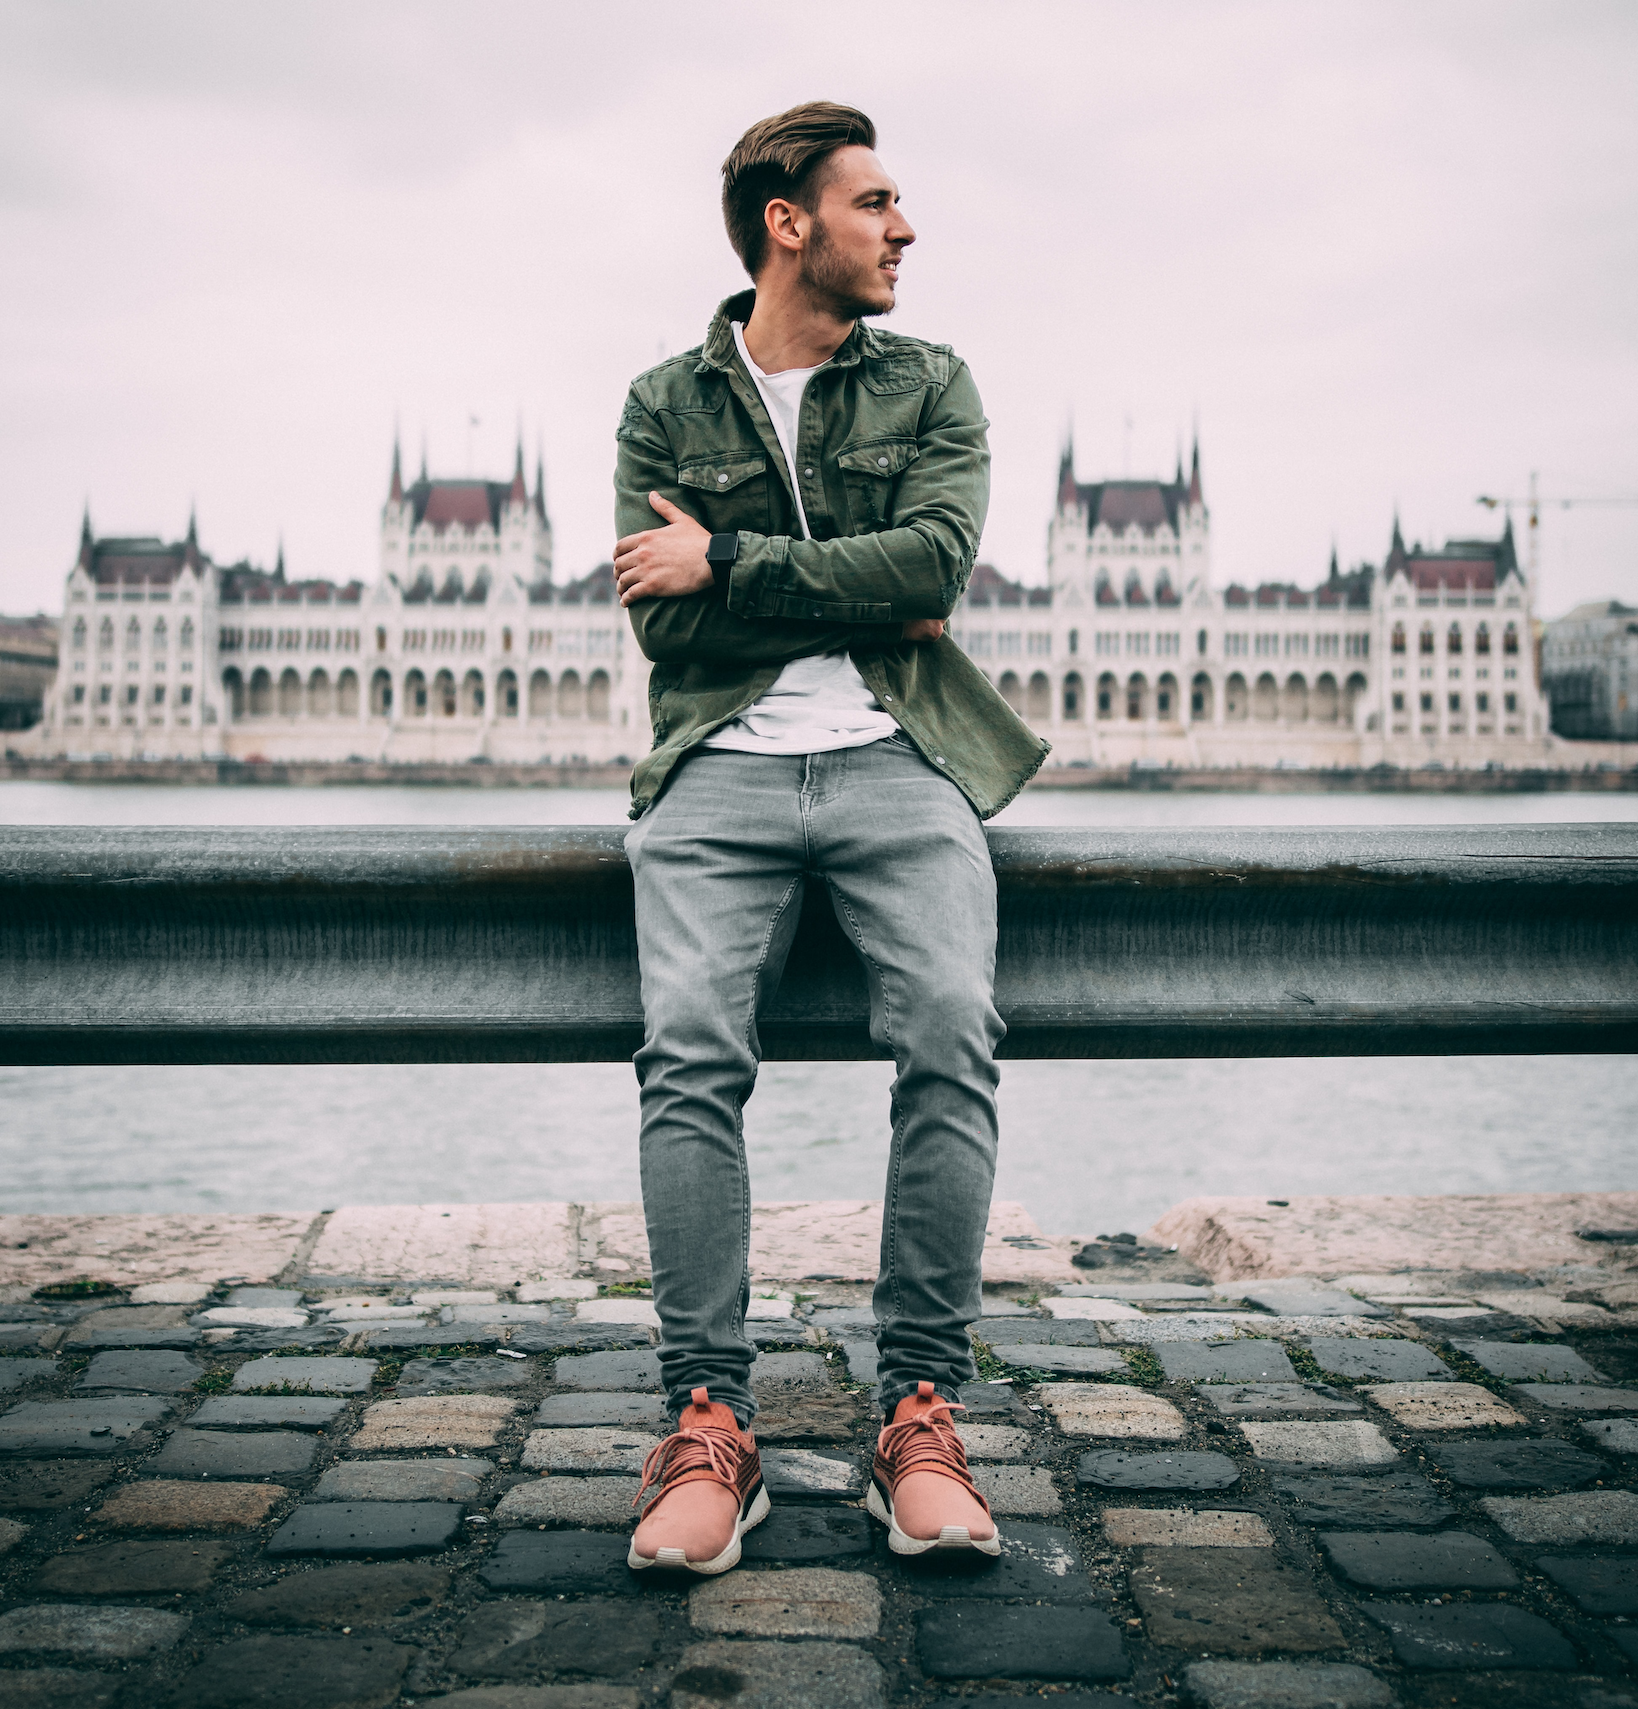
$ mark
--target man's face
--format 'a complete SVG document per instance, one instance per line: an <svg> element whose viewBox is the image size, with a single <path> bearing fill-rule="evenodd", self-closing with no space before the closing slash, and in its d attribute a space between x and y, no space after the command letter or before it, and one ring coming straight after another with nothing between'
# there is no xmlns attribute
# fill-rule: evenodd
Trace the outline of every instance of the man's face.
<svg viewBox="0 0 1638 1709"><path fill-rule="evenodd" d="M889 314L895 306L899 263L903 252L917 235L899 210L899 191L873 150L855 144L834 153L803 248L801 279L816 299L842 319Z"/></svg>

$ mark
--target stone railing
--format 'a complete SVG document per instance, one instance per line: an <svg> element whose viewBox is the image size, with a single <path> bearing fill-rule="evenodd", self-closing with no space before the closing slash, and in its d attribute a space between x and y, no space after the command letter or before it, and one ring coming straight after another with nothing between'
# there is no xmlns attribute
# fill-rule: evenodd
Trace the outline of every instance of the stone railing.
<svg viewBox="0 0 1638 1709"><path fill-rule="evenodd" d="M342 829L0 829L0 1060L11 1064L622 1059L639 1044L641 1021L631 885L619 828L432 830L366 827ZM1001 900L997 990L1012 1058L1632 1051L1638 1046L1638 825L1456 829L1186 831L990 830ZM864 982L821 889L810 891L785 979L762 1011L761 1040L769 1058L851 1059L869 1056ZM905 897L930 932L955 928L937 895Z"/></svg>

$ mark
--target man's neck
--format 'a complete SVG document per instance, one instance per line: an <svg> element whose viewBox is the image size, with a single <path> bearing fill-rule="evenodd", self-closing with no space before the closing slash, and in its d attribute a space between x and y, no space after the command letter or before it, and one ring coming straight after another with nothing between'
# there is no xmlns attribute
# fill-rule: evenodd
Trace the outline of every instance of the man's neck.
<svg viewBox="0 0 1638 1709"><path fill-rule="evenodd" d="M856 321L840 318L833 310L816 304L798 280L772 277L776 270L770 266L757 282L755 305L744 330L745 345L752 359L764 373L772 375L793 369L814 368L829 360L851 334Z"/></svg>

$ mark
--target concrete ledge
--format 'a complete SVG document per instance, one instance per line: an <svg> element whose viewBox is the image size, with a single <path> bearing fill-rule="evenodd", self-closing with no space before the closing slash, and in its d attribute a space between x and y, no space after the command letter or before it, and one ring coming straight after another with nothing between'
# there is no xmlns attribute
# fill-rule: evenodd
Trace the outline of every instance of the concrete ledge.
<svg viewBox="0 0 1638 1709"><path fill-rule="evenodd" d="M0 829L0 1060L8 1063L489 1061L620 1060L642 1039L631 880L620 828L449 830L360 827L334 830ZM989 831L1000 896L996 991L1010 1058L1638 1051L1638 824L1537 827L1191 832ZM778 1060L873 1058L864 976L822 890L809 892L785 975L758 1015L765 1055Z"/></svg>
<svg viewBox="0 0 1638 1709"><path fill-rule="evenodd" d="M1570 1267L1593 1267L1612 1260L1615 1248L1577 1238L1577 1229L1638 1230L1638 1192L1499 1195L1304 1197L1282 1202L1256 1198L1194 1198L1173 1207L1155 1223L1145 1239L1171 1245L1218 1281L1289 1276L1333 1277L1363 1273L1502 1270L1527 1272Z"/></svg>

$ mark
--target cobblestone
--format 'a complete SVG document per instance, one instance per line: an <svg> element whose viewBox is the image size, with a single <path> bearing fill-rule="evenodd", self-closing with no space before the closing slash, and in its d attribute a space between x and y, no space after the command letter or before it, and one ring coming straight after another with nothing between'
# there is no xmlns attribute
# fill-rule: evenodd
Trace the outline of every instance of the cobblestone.
<svg viewBox="0 0 1638 1709"><path fill-rule="evenodd" d="M621 1602L552 1603L510 1599L479 1608L464 1621L460 1646L448 1662L454 1672L472 1677L539 1679L540 1675L566 1672L608 1677L625 1676L658 1660L667 1629L676 1623L653 1607Z"/></svg>
<svg viewBox="0 0 1638 1709"><path fill-rule="evenodd" d="M973 1326L973 1332L1001 1356L1016 1364L1029 1363L1011 1351L1018 1344L1045 1345L1060 1349L1075 1347L1100 1349L1105 1345L1096 1321L1077 1321L1066 1319L1046 1319L1031 1315L1013 1318L985 1319Z"/></svg>
<svg viewBox="0 0 1638 1709"><path fill-rule="evenodd" d="M292 1429L306 1431L325 1431L332 1427L346 1410L347 1402L342 1399L301 1395L279 1396L224 1396L208 1398L190 1417L190 1426L219 1430Z"/></svg>
<svg viewBox="0 0 1638 1709"><path fill-rule="evenodd" d="M1385 1308L1368 1303L1351 1293L1308 1277L1292 1277L1273 1280L1240 1281L1231 1285L1233 1295L1281 1316L1366 1317L1384 1317L1392 1314Z"/></svg>
<svg viewBox="0 0 1638 1709"><path fill-rule="evenodd" d="M972 1424L958 1422L955 1427L970 1460L1004 1461L1018 1459L1028 1450L1031 1438L1028 1430L1011 1426Z"/></svg>
<svg viewBox="0 0 1638 1709"><path fill-rule="evenodd" d="M1201 1491L1228 1488L1240 1479L1239 1468L1228 1455L1210 1452L1130 1452L1118 1450L1101 1450L1082 1455L1077 1463L1076 1476L1079 1484L1131 1491L1155 1491L1166 1490Z"/></svg>
<svg viewBox="0 0 1638 1709"><path fill-rule="evenodd" d="M56 1596L149 1596L159 1594L190 1593L205 1589L222 1566L234 1557L230 1545L203 1541L129 1540L71 1550L48 1560L32 1581L31 1589Z"/></svg>
<svg viewBox="0 0 1638 1709"><path fill-rule="evenodd" d="M1349 1468L1397 1463L1398 1453L1375 1424L1362 1420L1324 1422L1297 1422L1243 1423L1239 1426L1258 1459L1289 1466Z"/></svg>
<svg viewBox="0 0 1638 1709"><path fill-rule="evenodd" d="M1525 1425L1524 1416L1479 1385L1455 1382L1429 1383L1425 1382L1382 1384L1364 1391L1370 1400L1407 1428L1423 1431L1477 1430L1492 1426L1509 1427Z"/></svg>
<svg viewBox="0 0 1638 1709"><path fill-rule="evenodd" d="M1066 1435L1165 1441L1182 1440L1188 1428L1182 1415L1171 1402L1130 1385L1054 1385L1041 1386L1037 1394Z"/></svg>
<svg viewBox="0 0 1638 1709"><path fill-rule="evenodd" d="M1392 1472L1369 1476L1312 1477L1275 1479L1274 1488L1293 1502L1294 1516L1299 1522L1317 1527L1374 1530L1401 1527L1432 1527L1455 1515L1456 1509L1442 1499L1424 1477L1412 1472Z"/></svg>
<svg viewBox="0 0 1638 1709"><path fill-rule="evenodd" d="M717 1636L791 1637L862 1639L875 1637L880 1624L881 1594L874 1577L822 1567L803 1567L777 1571L739 1571L698 1585L689 1597L689 1620L696 1631Z"/></svg>
<svg viewBox="0 0 1638 1709"><path fill-rule="evenodd" d="M864 1494L864 1474L857 1458L851 1454L786 1448L765 1450L760 1455L767 1491L773 1500L825 1499L829 1500L858 1498Z"/></svg>
<svg viewBox="0 0 1638 1709"><path fill-rule="evenodd" d="M1210 1661L1191 1664L1184 1672L1190 1699L1200 1709L1391 1709L1397 1700L1391 1686L1363 1668L1349 1664L1244 1663Z"/></svg>
<svg viewBox="0 0 1638 1709"><path fill-rule="evenodd" d="M298 1474L309 1469L319 1444L312 1434L287 1431L269 1431L234 1433L205 1430L178 1429L169 1437L159 1455L149 1465L153 1472L167 1478L244 1478Z"/></svg>
<svg viewBox="0 0 1638 1709"><path fill-rule="evenodd" d="M143 1531L248 1530L258 1528L289 1491L278 1485L242 1482L198 1483L154 1479L122 1485L107 1498L94 1518L99 1528Z"/></svg>
<svg viewBox="0 0 1638 1709"><path fill-rule="evenodd" d="M627 1567L629 1540L626 1536L594 1531L511 1531L502 1536L494 1552L479 1570L480 1579L494 1590L530 1590L559 1595L580 1594L638 1594L643 1581ZM748 1536L755 1536L770 1523L771 1519Z"/></svg>
<svg viewBox="0 0 1638 1709"><path fill-rule="evenodd" d="M50 1511L88 1501L113 1475L113 1468L105 1463L50 1460L0 1463L0 1510L29 1512Z"/></svg>
<svg viewBox="0 0 1638 1709"><path fill-rule="evenodd" d="M16 1608L0 1618L0 1654L34 1653L71 1655L87 1661L110 1662L141 1660L167 1651L180 1640L190 1623L188 1616L149 1608L64 1605Z"/></svg>
<svg viewBox="0 0 1638 1709"><path fill-rule="evenodd" d="M1558 1440L1446 1443L1435 1446L1431 1456L1439 1467L1457 1486L1498 1490L1572 1488L1592 1481L1607 1469L1605 1462L1594 1454Z"/></svg>
<svg viewBox="0 0 1638 1709"><path fill-rule="evenodd" d="M922 1556L897 1558L894 1563L900 1583L915 1594L935 1600L970 1598L1057 1603L1088 1603L1091 1599L1091 1588L1075 1538L1067 1529L1015 1520L1001 1529L1001 1556L988 1558L934 1551Z"/></svg>
<svg viewBox="0 0 1638 1709"><path fill-rule="evenodd" d="M1568 1382L1595 1385L1602 1382L1604 1376L1572 1349L1567 1347L1502 1341L1452 1339L1451 1345L1491 1374L1509 1381L1544 1383Z"/></svg>
<svg viewBox="0 0 1638 1709"><path fill-rule="evenodd" d="M553 1525L630 1528L640 1483L636 1477L548 1477L517 1485L508 1491L493 1511L495 1524L506 1527Z"/></svg>
<svg viewBox="0 0 1638 1709"><path fill-rule="evenodd" d="M540 1425L559 1428L609 1426L640 1429L647 1426L668 1427L669 1421L663 1399L657 1395L586 1392L550 1395L540 1403L534 1422Z"/></svg>
<svg viewBox="0 0 1638 1709"><path fill-rule="evenodd" d="M775 1507L765 1520L744 1536L742 1559L746 1564L820 1562L871 1556L876 1528L867 1515L856 1509L841 1507L796 1507Z"/></svg>
<svg viewBox="0 0 1638 1709"><path fill-rule="evenodd" d="M1571 1596L1582 1610L1590 1614L1629 1616L1638 1614L1638 1561L1630 1557L1549 1557L1537 1559L1536 1566Z"/></svg>
<svg viewBox="0 0 1638 1709"><path fill-rule="evenodd" d="M131 1397L19 1403L0 1418L0 1456L108 1456L140 1444L134 1440L169 1416L175 1408L168 1399Z"/></svg>
<svg viewBox="0 0 1638 1709"><path fill-rule="evenodd" d="M9 1519L0 1519L0 1556L8 1554L22 1542L28 1533L28 1527L20 1522Z"/></svg>
<svg viewBox="0 0 1638 1709"><path fill-rule="evenodd" d="M400 1683L415 1654L409 1646L337 1637L298 1637L266 1635L230 1641L211 1653L186 1677L176 1700L177 1709L378 1709L397 1700Z"/></svg>
<svg viewBox="0 0 1638 1709"><path fill-rule="evenodd" d="M1106 1508L1102 1516L1105 1536L1116 1547L1272 1548L1275 1542L1264 1521L1256 1514L1231 1511L1198 1511L1187 1509L1132 1509Z"/></svg>
<svg viewBox="0 0 1638 1709"><path fill-rule="evenodd" d="M533 1431L524 1444L521 1463L525 1468L543 1472L574 1473L640 1473L645 1458L660 1441L660 1435L613 1427L566 1428Z"/></svg>
<svg viewBox="0 0 1638 1709"><path fill-rule="evenodd" d="M1458 1530L1429 1535L1377 1532L1321 1533L1317 1539L1337 1572L1354 1584L1378 1591L1431 1590L1495 1590L1516 1588L1518 1575L1488 1542Z"/></svg>
<svg viewBox="0 0 1638 1709"><path fill-rule="evenodd" d="M1205 1382L1225 1381L1237 1383L1295 1382L1297 1375L1286 1354L1276 1341L1250 1339L1221 1342L1186 1342L1158 1345L1154 1351L1170 1381Z"/></svg>
<svg viewBox="0 0 1638 1709"><path fill-rule="evenodd" d="M56 1374L57 1367L54 1360L44 1358L8 1357L0 1359L0 1394L16 1392L34 1383L48 1379Z"/></svg>
<svg viewBox="0 0 1638 1709"><path fill-rule="evenodd" d="M1438 1381L1451 1380L1451 1369L1427 1346L1409 1340L1390 1338L1366 1339L1316 1336L1308 1338L1307 1345L1321 1369L1334 1376L1383 1382Z"/></svg>
<svg viewBox="0 0 1638 1709"><path fill-rule="evenodd" d="M408 1398L445 1393L454 1390L479 1390L522 1386L532 1381L533 1373L527 1363L494 1357L458 1357L454 1358L413 1360L405 1364L397 1386L397 1397Z"/></svg>
<svg viewBox="0 0 1638 1709"><path fill-rule="evenodd" d="M1066 1607L976 1607L971 1603L958 1603L924 1611L916 1616L916 1649L923 1671L934 1678L1093 1681L1126 1679L1132 1670L1114 1623L1096 1610Z"/></svg>
<svg viewBox="0 0 1638 1709"><path fill-rule="evenodd" d="M845 1442L851 1440L859 1412L859 1403L853 1395L838 1391L823 1393L804 1393L800 1391L776 1390L770 1395L759 1395L759 1410L754 1424L758 1442L803 1441Z"/></svg>
<svg viewBox="0 0 1638 1709"><path fill-rule="evenodd" d="M314 1502L296 1508L269 1540L265 1553L272 1559L306 1556L385 1559L438 1551L450 1545L460 1533L462 1508L458 1503L423 1501Z"/></svg>
<svg viewBox="0 0 1638 1709"><path fill-rule="evenodd" d="M452 1576L447 1569L413 1561L365 1565L345 1565L293 1572L269 1585L241 1593L222 1610L227 1620L253 1626L333 1628L370 1626L427 1611L448 1593Z"/></svg>
<svg viewBox="0 0 1638 1709"><path fill-rule="evenodd" d="M1518 1398L1552 1410L1587 1412L1638 1412L1638 1390L1565 1383L1559 1384L1518 1383L1511 1392Z"/></svg>
<svg viewBox="0 0 1638 1709"><path fill-rule="evenodd" d="M1196 1653L1241 1656L1269 1651L1312 1652L1344 1648L1344 1637L1307 1578L1276 1563L1270 1550L1227 1548L1173 1548L1147 1549L1131 1579L1131 1590L1152 1642Z"/></svg>
<svg viewBox="0 0 1638 1709"><path fill-rule="evenodd" d="M1220 1384L1201 1385L1196 1392L1219 1412L1231 1417L1302 1416L1364 1411L1362 1403L1337 1390L1318 1384L1291 1383Z"/></svg>
<svg viewBox="0 0 1638 1709"><path fill-rule="evenodd" d="M1056 1517L1062 1510L1062 1502L1048 1468L1008 1465L978 1465L970 1468L975 1486L989 1503L993 1513L1000 1517L1013 1516L1040 1518Z"/></svg>
<svg viewBox="0 0 1638 1709"><path fill-rule="evenodd" d="M1510 1536L1520 1543L1563 1547L1581 1544L1638 1545L1638 1494L1624 1490L1600 1490L1541 1498L1483 1497L1479 1506Z"/></svg>
<svg viewBox="0 0 1638 1709"><path fill-rule="evenodd" d="M319 1480L311 1495L314 1501L387 1502L442 1502L477 1503L483 1483L495 1470L491 1461L480 1458L421 1459L352 1461L331 1466Z"/></svg>
<svg viewBox="0 0 1638 1709"><path fill-rule="evenodd" d="M828 1642L786 1643L718 1640L690 1646L683 1652L670 1697L671 1709L719 1709L726 1700L736 1709L885 1709L886 1681L876 1660L854 1646Z"/></svg>
<svg viewBox="0 0 1638 1709"><path fill-rule="evenodd" d="M1566 1670L1576 1667L1576 1652L1559 1631L1546 1620L1523 1609L1499 1604L1474 1604L1434 1607L1387 1603L1365 1605L1364 1613L1387 1631L1397 1660L1416 1670L1487 1670L1500 1668Z"/></svg>
<svg viewBox="0 0 1638 1709"><path fill-rule="evenodd" d="M166 1351L113 1351L96 1353L75 1387L81 1390L126 1390L162 1394L176 1394L190 1388L203 1373L203 1366L181 1353Z"/></svg>
<svg viewBox="0 0 1638 1709"><path fill-rule="evenodd" d="M1050 1318L1074 1321L1113 1322L1141 1320L1143 1314L1134 1306L1114 1299L1077 1297L1055 1297L1042 1302Z"/></svg>
<svg viewBox="0 0 1638 1709"><path fill-rule="evenodd" d="M1605 1451L1619 1455L1638 1455L1638 1421L1622 1419L1597 1419L1583 1422L1580 1426L1581 1433Z"/></svg>
<svg viewBox="0 0 1638 1709"><path fill-rule="evenodd" d="M999 1342L994 1349L1008 1364L1060 1375L1087 1375L1124 1374L1128 1367L1119 1352L1099 1347L1062 1346L1048 1343Z"/></svg>
<svg viewBox="0 0 1638 1709"><path fill-rule="evenodd" d="M126 1684L124 1676L85 1672L78 1669L13 1669L5 1674L8 1709L108 1709Z"/></svg>
<svg viewBox="0 0 1638 1709"><path fill-rule="evenodd" d="M240 1366L233 1379L232 1387L235 1393L247 1393L264 1389L276 1393L302 1392L317 1394L346 1395L369 1392L378 1365L374 1360L334 1357L270 1357L254 1358Z"/></svg>
<svg viewBox="0 0 1638 1709"><path fill-rule="evenodd" d="M508 1398L479 1395L464 1395L390 1400L372 1403L349 1445L356 1452L440 1448L491 1448L520 1404Z"/></svg>
<svg viewBox="0 0 1638 1709"><path fill-rule="evenodd" d="M655 1352L633 1351L629 1352L600 1352L559 1358L555 1365L553 1380L558 1385L586 1390L609 1390L639 1392L658 1392L663 1387L658 1356Z"/></svg>

